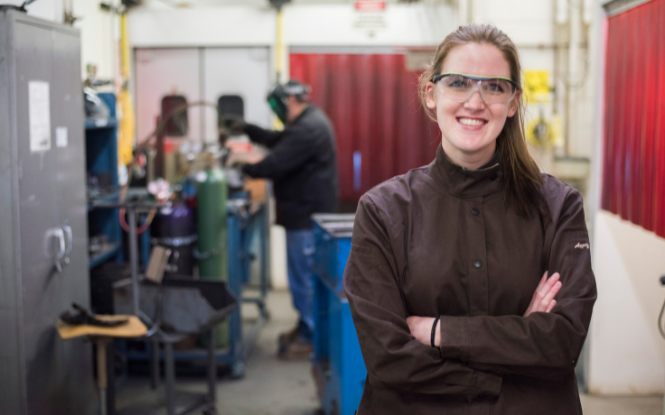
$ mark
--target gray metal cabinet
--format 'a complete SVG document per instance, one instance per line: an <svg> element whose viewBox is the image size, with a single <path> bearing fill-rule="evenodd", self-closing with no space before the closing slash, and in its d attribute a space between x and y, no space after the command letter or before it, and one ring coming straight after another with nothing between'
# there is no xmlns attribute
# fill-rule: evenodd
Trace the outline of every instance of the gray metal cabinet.
<svg viewBox="0 0 665 415"><path fill-rule="evenodd" d="M84 121L80 74L80 40L78 30L33 18L14 10L0 11L0 369L0 415L28 414L33 415L80 414L93 413L96 396L94 388L91 345L82 339L63 341L54 330L58 315L76 302L89 307L89 287L87 241L87 209L85 191Z"/></svg>

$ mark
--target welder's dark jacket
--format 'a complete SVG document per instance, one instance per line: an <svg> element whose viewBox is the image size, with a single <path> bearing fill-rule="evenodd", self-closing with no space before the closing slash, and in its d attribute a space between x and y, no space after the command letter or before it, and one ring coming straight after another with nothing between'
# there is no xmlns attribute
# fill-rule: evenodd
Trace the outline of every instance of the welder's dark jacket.
<svg viewBox="0 0 665 415"><path fill-rule="evenodd" d="M244 166L242 171L252 177L267 178L273 181L276 203L277 223L290 230L312 229L311 214L316 213L333 213L337 211L338 191L338 179L334 130L329 120L323 112L310 104L284 131L269 131L248 123L244 129L251 140L267 146L271 151L265 159L258 163Z"/></svg>
<svg viewBox="0 0 665 415"><path fill-rule="evenodd" d="M589 240L584 218L582 197L577 191L551 176L543 175L545 193L552 212L552 222L543 233L539 217L521 218L511 209L504 208L503 178L495 158L486 168L471 172L453 164L439 146L435 162L377 186L362 197L356 213L351 250L344 277L344 283L368 374L358 414L479 415L564 415L582 414L574 370L586 336L596 296L595 280L591 267ZM551 313L536 313L522 317L545 270L561 273L562 288L556 297L557 303ZM434 317L440 315L441 347L437 348L422 344L411 335L405 319L410 316Z"/></svg>

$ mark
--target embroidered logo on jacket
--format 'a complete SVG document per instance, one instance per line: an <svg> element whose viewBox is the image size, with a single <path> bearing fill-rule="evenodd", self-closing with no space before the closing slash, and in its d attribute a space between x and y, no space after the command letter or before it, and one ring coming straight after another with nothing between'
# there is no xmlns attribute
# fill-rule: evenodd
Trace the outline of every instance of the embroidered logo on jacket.
<svg viewBox="0 0 665 415"><path fill-rule="evenodd" d="M578 242L575 246L574 248L577 249L590 249L590 247L589 243L580 243Z"/></svg>

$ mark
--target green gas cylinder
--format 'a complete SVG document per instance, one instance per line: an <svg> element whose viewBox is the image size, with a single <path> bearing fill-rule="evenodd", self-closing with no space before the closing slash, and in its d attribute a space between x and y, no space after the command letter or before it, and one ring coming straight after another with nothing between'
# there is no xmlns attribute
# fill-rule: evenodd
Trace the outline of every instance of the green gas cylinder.
<svg viewBox="0 0 665 415"><path fill-rule="evenodd" d="M226 206L228 191L226 179L221 169L215 166L215 159L210 159L207 170L200 172L196 175L197 187L197 215L199 266L199 278L204 279L228 281L227 212ZM215 342L217 347L225 347L228 343L229 336L228 321L214 330Z"/></svg>

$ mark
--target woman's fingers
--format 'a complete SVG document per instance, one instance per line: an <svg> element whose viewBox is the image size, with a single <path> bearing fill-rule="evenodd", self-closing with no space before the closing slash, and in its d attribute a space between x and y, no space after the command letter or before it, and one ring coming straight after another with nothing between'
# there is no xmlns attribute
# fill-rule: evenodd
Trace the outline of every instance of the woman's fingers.
<svg viewBox="0 0 665 415"><path fill-rule="evenodd" d="M552 289L553 286L555 285L559 278L559 274L555 273L536 289L533 299L534 311L545 311L546 308L549 302L548 302L543 305L544 300L547 295Z"/></svg>
<svg viewBox="0 0 665 415"><path fill-rule="evenodd" d="M536 293L540 291L545 285L547 281L548 273L548 271L545 271L535 291Z"/></svg>
<svg viewBox="0 0 665 415"><path fill-rule="evenodd" d="M547 282L547 277L548 273L549 272L545 271L532 297L528 310L531 310L540 299L544 296L546 292L543 292L545 285Z"/></svg>
<svg viewBox="0 0 665 415"><path fill-rule="evenodd" d="M546 311L550 304L553 300L556 295L559 291L562 285L560 281L556 281L552 286L546 295L544 296L539 305L539 311Z"/></svg>
<svg viewBox="0 0 665 415"><path fill-rule="evenodd" d="M557 300L552 300L549 305L546 311L546 313L548 313L553 309L557 302L555 301Z"/></svg>
<svg viewBox="0 0 665 415"><path fill-rule="evenodd" d="M557 278L558 274L554 274L552 277L548 278L541 282L535 290L533 300L534 300L534 304L538 304L545 296L549 291L551 287L556 281L555 277ZM544 278L548 277L545 273Z"/></svg>
<svg viewBox="0 0 665 415"><path fill-rule="evenodd" d="M532 300L524 315L527 316L534 312L549 312L554 306L552 302L557 293L560 291L562 284L559 280L561 275L558 273L554 273L551 277L547 278L547 272L546 272L540 282L533 295Z"/></svg>
<svg viewBox="0 0 665 415"><path fill-rule="evenodd" d="M547 279L546 283L543 286L540 291L541 297L541 299L545 297L550 291L554 285L558 282L560 277L559 273L554 273L551 277Z"/></svg>

